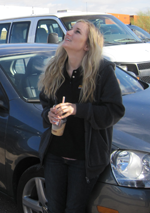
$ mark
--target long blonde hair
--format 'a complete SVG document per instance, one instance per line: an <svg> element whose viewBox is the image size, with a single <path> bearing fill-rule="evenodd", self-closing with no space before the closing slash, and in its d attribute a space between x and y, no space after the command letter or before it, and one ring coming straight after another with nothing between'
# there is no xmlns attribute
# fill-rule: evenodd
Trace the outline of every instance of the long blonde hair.
<svg viewBox="0 0 150 213"><path fill-rule="evenodd" d="M83 78L82 87L81 89L79 101L82 102L90 101L91 103L94 99L94 93L96 86L96 79L100 64L100 61L102 57L103 40L103 36L102 35L96 27L90 22L86 20L77 20L77 23L80 22L87 24L88 28L88 37L87 42L88 46L88 50L85 54L82 61L81 65L83 73ZM45 72L40 76L40 80L38 85L40 90L43 89L45 94L49 97L55 98L56 91L58 90L65 80L65 78L63 74L64 65L67 58L67 53L61 44L57 49L55 55L50 61L46 68Z"/></svg>

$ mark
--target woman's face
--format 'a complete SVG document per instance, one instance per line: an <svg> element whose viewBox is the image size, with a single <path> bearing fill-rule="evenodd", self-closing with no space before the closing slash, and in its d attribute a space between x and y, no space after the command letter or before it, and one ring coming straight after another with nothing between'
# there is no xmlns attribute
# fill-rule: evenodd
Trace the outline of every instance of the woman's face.
<svg viewBox="0 0 150 213"><path fill-rule="evenodd" d="M82 22L79 22L75 24L72 29L67 32L65 36L64 41L62 45L66 51L69 50L79 52L84 52L88 50L87 40L88 36L88 26L87 24Z"/></svg>

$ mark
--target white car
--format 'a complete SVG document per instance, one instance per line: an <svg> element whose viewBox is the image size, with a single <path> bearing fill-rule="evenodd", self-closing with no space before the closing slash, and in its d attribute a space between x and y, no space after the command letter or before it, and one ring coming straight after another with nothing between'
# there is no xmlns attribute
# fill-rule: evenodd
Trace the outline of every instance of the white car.
<svg viewBox="0 0 150 213"><path fill-rule="evenodd" d="M104 36L104 40L105 42L103 52L103 56L107 59L114 62L125 70L134 72L138 76L143 80L150 83L150 43L145 43L140 40L127 26L118 19L110 14L83 13L72 13L65 12L61 13L58 13L54 15L43 15L9 19L5 20L0 20L0 43L58 43L62 41L67 30L71 29L72 25L79 19L87 19L94 23L94 24L101 32Z"/></svg>

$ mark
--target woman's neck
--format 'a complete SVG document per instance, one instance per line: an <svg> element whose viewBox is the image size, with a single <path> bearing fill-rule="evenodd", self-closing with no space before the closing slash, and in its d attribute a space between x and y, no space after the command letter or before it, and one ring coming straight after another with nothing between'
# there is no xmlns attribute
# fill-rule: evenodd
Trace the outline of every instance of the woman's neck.
<svg viewBox="0 0 150 213"><path fill-rule="evenodd" d="M82 60L81 58L75 57L68 57L68 60L66 66L67 73L68 73L71 78L73 71L74 70L75 70L79 68L81 64Z"/></svg>

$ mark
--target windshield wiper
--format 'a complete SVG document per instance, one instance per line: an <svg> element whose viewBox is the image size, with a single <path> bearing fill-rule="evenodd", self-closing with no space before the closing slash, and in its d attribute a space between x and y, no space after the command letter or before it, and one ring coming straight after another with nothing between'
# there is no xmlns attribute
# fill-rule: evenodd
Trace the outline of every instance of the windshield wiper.
<svg viewBox="0 0 150 213"><path fill-rule="evenodd" d="M119 45L121 43L118 42L114 42L116 43L112 42L104 42L105 45Z"/></svg>
<svg viewBox="0 0 150 213"><path fill-rule="evenodd" d="M146 42L150 41L150 39L148 38L144 38L146 39L142 39L142 41Z"/></svg>
<svg viewBox="0 0 150 213"><path fill-rule="evenodd" d="M31 99L27 99L25 100L29 103L40 103L40 100L37 98L29 98Z"/></svg>
<svg viewBox="0 0 150 213"><path fill-rule="evenodd" d="M125 96L130 94L134 94L136 92L125 92L127 93L122 93L122 96Z"/></svg>
<svg viewBox="0 0 150 213"><path fill-rule="evenodd" d="M118 39L113 41L121 42L130 43L132 42L137 43L141 43L143 41L138 41L134 39L126 38L122 38L124 39Z"/></svg>

